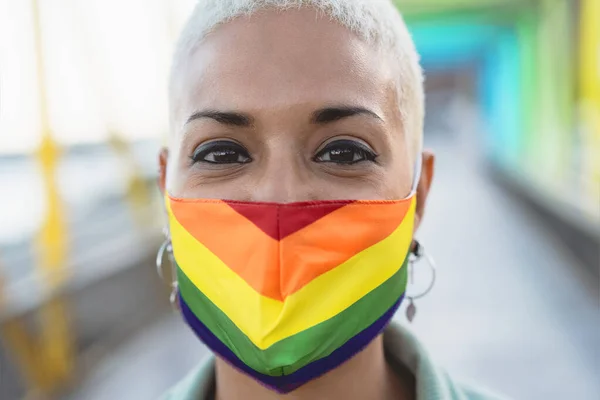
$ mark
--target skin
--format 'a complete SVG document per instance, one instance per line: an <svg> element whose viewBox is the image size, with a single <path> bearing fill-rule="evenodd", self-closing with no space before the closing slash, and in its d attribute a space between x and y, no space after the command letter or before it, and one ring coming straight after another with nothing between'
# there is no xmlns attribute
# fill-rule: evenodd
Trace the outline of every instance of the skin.
<svg viewBox="0 0 600 400"><path fill-rule="evenodd" d="M344 199L401 199L409 195L413 179L415 154L410 154L412 136L404 130L398 103L398 72L386 52L369 45L341 26L316 15L312 8L282 12L264 11L247 18L238 18L217 28L195 49L178 74L171 103L172 134L168 148L161 151L159 185L163 193L182 198L217 198L247 201L286 202ZM221 400L240 399L414 399L414 377L394 374L385 361L381 335L347 363L285 396L270 391L218 358L216 362L217 398ZM418 199L415 228L420 226L433 175L434 157L430 152L424 152L417 195Z"/></svg>

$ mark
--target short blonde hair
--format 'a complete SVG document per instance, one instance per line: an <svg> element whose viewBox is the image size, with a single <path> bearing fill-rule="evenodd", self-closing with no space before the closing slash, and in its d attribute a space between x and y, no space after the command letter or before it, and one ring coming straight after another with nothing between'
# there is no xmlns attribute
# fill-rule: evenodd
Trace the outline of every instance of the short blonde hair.
<svg viewBox="0 0 600 400"><path fill-rule="evenodd" d="M241 16L250 16L259 11L266 9L274 9L283 10L306 7L312 7L348 29L366 42L390 51L399 68L398 84L399 92L399 108L407 135L410 139L413 155L416 156L422 150L424 111L424 99L423 76L415 46L400 13L390 0L198 0L196 5L179 38L172 62L170 84L170 102L173 103L175 80L179 70L207 34L218 26Z"/></svg>

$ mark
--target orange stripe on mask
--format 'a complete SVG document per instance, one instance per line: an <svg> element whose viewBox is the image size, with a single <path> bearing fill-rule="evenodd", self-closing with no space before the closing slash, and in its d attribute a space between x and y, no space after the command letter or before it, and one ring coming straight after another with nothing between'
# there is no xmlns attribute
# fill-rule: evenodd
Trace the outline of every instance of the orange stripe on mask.
<svg viewBox="0 0 600 400"><path fill-rule="evenodd" d="M329 213L279 241L269 235L226 203L221 201L182 201L170 198L170 206L174 217L193 237L206 247L255 290L266 297L281 301L296 292L317 277L333 269L358 253L388 237L400 224L408 212L412 199L396 202L351 202ZM264 204L269 208L280 207L284 214L302 212L301 206L293 206Z"/></svg>
<svg viewBox="0 0 600 400"><path fill-rule="evenodd" d="M359 202L351 203L314 222L310 225L285 238L281 242L281 265L285 267L281 274L281 291L283 299L296 292L316 278L341 264L357 254L386 238L394 232L404 219L410 207L411 200L401 202L389 203L366 204Z"/></svg>

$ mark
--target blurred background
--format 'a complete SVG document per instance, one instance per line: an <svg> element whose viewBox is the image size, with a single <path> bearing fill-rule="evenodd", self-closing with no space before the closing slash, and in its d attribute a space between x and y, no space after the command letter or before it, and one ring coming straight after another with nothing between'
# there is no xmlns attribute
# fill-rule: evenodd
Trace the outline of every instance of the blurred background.
<svg viewBox="0 0 600 400"><path fill-rule="evenodd" d="M439 266L435 291L417 303L418 313L412 326L437 360L454 374L474 380L514 399L600 399L600 272L600 0L397 0L418 46L426 74L427 103L426 144L438 154L437 174L425 223L418 235ZM157 276L153 260L161 242L164 217L156 184L157 154L168 128L166 82L173 43L194 0L0 0L0 399L154 399L191 369L207 352L169 307L169 289Z"/></svg>

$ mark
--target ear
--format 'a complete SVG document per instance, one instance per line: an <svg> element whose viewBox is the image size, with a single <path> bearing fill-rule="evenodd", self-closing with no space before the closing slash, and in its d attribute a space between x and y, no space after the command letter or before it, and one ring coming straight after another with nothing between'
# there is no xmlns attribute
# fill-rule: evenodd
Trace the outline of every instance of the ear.
<svg viewBox="0 0 600 400"><path fill-rule="evenodd" d="M414 230L416 232L419 228L424 215L426 203L429 193L434 174L435 162L435 155L430 151L427 150L422 153L422 165L421 174L417 189L417 202L416 206Z"/></svg>
<svg viewBox="0 0 600 400"><path fill-rule="evenodd" d="M160 190L162 195L164 196L166 192L166 178L167 174L168 152L168 148L162 148L159 154L159 167L158 186Z"/></svg>

